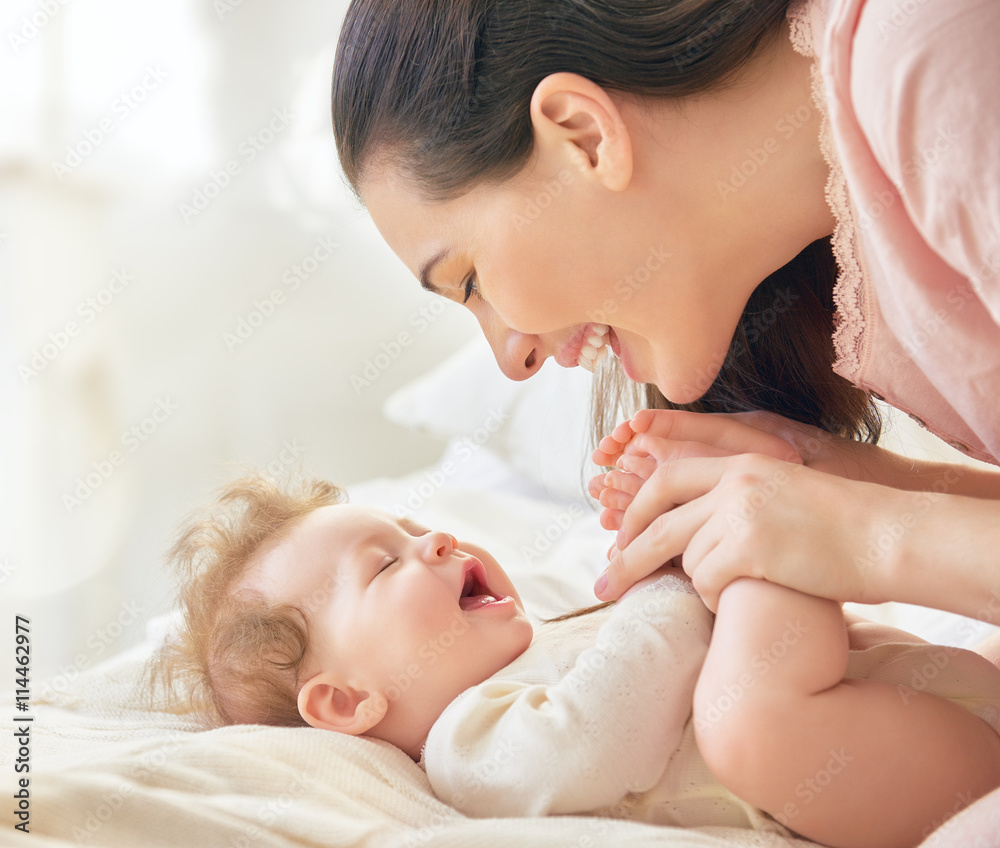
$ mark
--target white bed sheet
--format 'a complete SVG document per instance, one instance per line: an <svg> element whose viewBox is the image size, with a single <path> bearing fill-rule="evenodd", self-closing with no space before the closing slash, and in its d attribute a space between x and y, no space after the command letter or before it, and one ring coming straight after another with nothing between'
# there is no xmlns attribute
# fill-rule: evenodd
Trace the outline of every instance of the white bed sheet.
<svg viewBox="0 0 1000 848"><path fill-rule="evenodd" d="M422 772L405 754L383 743L306 728L235 727L201 732L195 716L172 714L149 702L142 678L143 664L172 622L166 617L152 623L146 644L83 673L60 693L36 680L31 741L31 835L40 846L255 846L550 846L761 846L809 845L772 835L718 828L681 830L583 817L495 820L470 820L435 799ZM510 574L533 617L547 617L595 603L590 587L603 568L613 534L600 528L597 508L583 495L586 471L577 462L585 448L586 384L579 373L550 371L530 389L492 382L483 373L486 351L468 351L391 402L392 414L449 440L437 465L399 478L374 480L348 487L352 501L412 515L424 524L479 543L491 551ZM896 604L862 612L946 644L967 645L979 635L964 619ZM15 819L11 802L0 804L0 844L13 844ZM9 732L0 736L1 763L10 764L16 755L15 737Z"/></svg>
<svg viewBox="0 0 1000 848"><path fill-rule="evenodd" d="M724 828L675 829L587 817L494 820L466 818L434 798L423 772L402 752L385 743L306 728L243 726L202 731L194 715L176 715L150 706L142 675L143 664L173 622L170 616L152 622L147 643L82 674L66 691L36 688L45 695L33 704L30 836L40 846L226 846L230 848L305 846L575 846L690 846L694 848L807 845L776 836ZM448 450L439 466L395 480L376 480L350 488L352 500L408 512L426 523L483 543L506 565L533 616L547 616L592 603L589 587L599 571L609 534L598 526L597 513L582 500L553 499L485 447L453 474L442 476ZM0 844L10 844L15 820L10 803L0 806ZM15 752L11 733L2 737L3 762L11 762Z"/></svg>

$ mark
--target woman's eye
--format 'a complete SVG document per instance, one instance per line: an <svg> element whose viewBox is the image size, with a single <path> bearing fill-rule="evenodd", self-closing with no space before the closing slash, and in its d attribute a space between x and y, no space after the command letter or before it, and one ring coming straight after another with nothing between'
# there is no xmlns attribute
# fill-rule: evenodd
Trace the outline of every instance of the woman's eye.
<svg viewBox="0 0 1000 848"><path fill-rule="evenodd" d="M479 291L476 285L476 276L474 274L469 277L464 286L464 296L463 303L466 303L473 294L479 297Z"/></svg>
<svg viewBox="0 0 1000 848"><path fill-rule="evenodd" d="M378 573L382 573L384 571L392 565L398 562L398 558L392 558L385 561L380 568Z"/></svg>

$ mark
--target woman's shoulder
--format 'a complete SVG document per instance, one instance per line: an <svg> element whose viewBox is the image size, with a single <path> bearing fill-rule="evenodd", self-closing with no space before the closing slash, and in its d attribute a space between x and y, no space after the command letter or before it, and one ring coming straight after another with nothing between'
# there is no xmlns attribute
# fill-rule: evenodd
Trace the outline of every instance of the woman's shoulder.
<svg viewBox="0 0 1000 848"><path fill-rule="evenodd" d="M994 44L1000 33L1000 2L986 0L840 0L841 7L854 6L854 17L846 13L840 21L842 38L850 32L849 87L850 107L875 161L900 194L917 232L949 265L965 277L975 280L984 260L994 252L1000 236L1000 126L1000 104L995 89L1000 76L1000 53Z"/></svg>
<svg viewBox="0 0 1000 848"><path fill-rule="evenodd" d="M1000 116L994 90L1000 75L1000 51L996 51L995 40L1000 33L1000 3L988 0L843 0L843 35L852 32L850 51L850 95L854 112L883 169L899 185L927 176L933 166L946 157L951 172L955 151L973 155L979 161L995 147L995 132Z"/></svg>

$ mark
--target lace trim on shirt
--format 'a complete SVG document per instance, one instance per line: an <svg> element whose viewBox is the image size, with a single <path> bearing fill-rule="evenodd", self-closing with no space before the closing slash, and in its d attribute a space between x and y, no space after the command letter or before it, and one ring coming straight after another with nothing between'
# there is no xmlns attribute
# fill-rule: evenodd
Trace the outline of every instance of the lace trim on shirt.
<svg viewBox="0 0 1000 848"><path fill-rule="evenodd" d="M864 336L867 308L856 215L851 201L845 176L836 152L816 46L819 35L814 30L810 15L820 0L793 0L787 11L792 46L799 54L813 59L811 75L813 101L821 116L820 148L830 170L825 192L826 200L836 219L832 240L832 248L838 268L838 278L834 289L835 329L833 337L835 352L834 371L852 382L858 381L863 362Z"/></svg>

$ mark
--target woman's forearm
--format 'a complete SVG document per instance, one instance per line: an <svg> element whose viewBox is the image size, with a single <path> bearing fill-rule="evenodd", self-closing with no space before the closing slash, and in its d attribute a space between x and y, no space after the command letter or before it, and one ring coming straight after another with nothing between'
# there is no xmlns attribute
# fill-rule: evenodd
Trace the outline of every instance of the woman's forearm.
<svg viewBox="0 0 1000 848"><path fill-rule="evenodd" d="M883 464L885 479L879 482L904 490L952 494L987 499L1000 499L1000 470L991 467L936 461L910 459L884 450L890 456Z"/></svg>
<svg viewBox="0 0 1000 848"><path fill-rule="evenodd" d="M888 599L945 610L1000 625L1000 501L923 491L901 500L896 514L887 516L873 532L857 566L867 572L879 595Z"/></svg>
<svg viewBox="0 0 1000 848"><path fill-rule="evenodd" d="M874 445L821 434L808 437L801 435L793 442L809 467L851 479L876 483L907 491L923 491L954 494L980 498L1000 499L1000 471L992 466L913 459Z"/></svg>

